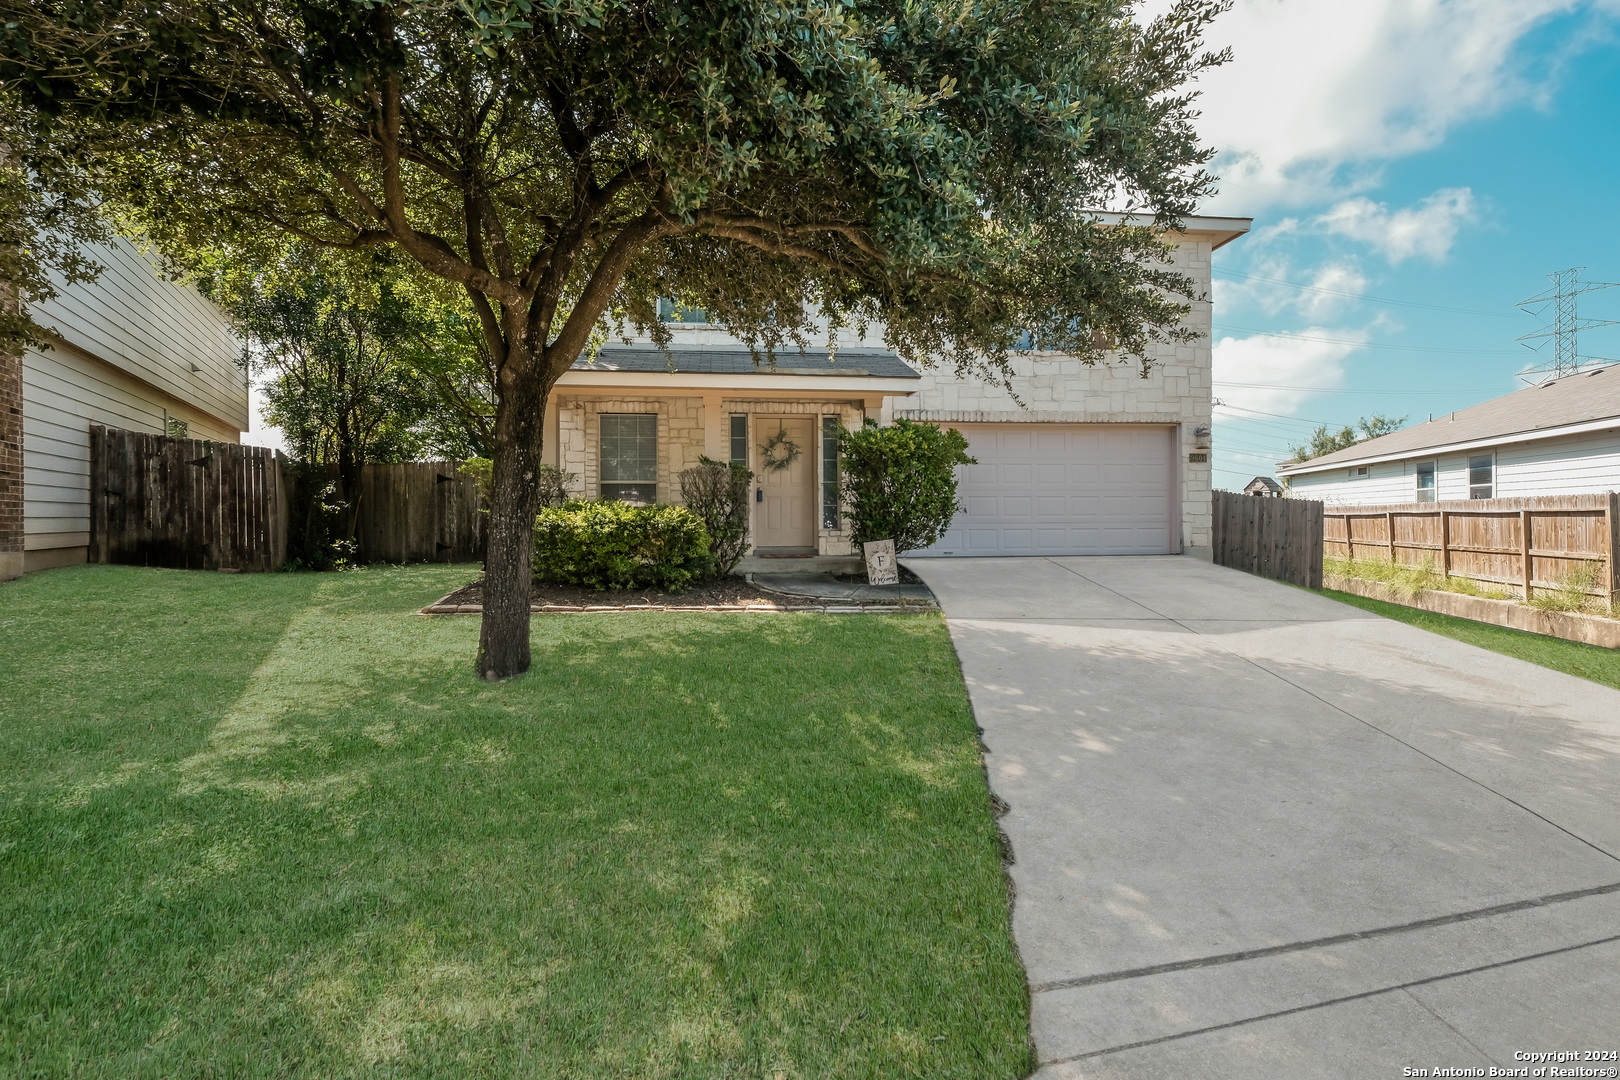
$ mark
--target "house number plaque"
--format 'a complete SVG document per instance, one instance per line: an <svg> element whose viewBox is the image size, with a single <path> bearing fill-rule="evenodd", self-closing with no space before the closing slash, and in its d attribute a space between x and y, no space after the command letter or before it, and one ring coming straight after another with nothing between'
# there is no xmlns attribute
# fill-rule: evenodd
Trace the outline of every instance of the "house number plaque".
<svg viewBox="0 0 1620 1080"><path fill-rule="evenodd" d="M863 547L869 583L873 585L899 585L898 568L893 540L880 540L863 543Z"/></svg>

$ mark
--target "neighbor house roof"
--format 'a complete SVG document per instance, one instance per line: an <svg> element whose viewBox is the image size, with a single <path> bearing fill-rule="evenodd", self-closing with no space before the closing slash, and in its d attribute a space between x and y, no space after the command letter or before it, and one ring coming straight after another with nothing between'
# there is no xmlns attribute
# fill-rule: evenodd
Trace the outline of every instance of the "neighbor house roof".
<svg viewBox="0 0 1620 1080"><path fill-rule="evenodd" d="M1282 475L1295 475L1348 465L1409 458L1420 454L1462 450L1510 442L1522 442L1620 426L1620 364L1585 370L1534 386L1449 414L1305 462L1278 466Z"/></svg>
<svg viewBox="0 0 1620 1080"><path fill-rule="evenodd" d="M1274 492L1282 491L1281 485L1274 479L1268 476L1256 476L1244 487L1244 491L1250 491L1257 487Z"/></svg>
<svg viewBox="0 0 1620 1080"><path fill-rule="evenodd" d="M655 373L758 375L904 378L919 379L920 375L895 354L884 349L856 348L841 349L830 359L825 349L811 350L802 355L795 350L778 351L774 365L762 355L759 361L745 348L672 346L667 353L650 344L604 346L591 364L582 358L572 365L574 370Z"/></svg>

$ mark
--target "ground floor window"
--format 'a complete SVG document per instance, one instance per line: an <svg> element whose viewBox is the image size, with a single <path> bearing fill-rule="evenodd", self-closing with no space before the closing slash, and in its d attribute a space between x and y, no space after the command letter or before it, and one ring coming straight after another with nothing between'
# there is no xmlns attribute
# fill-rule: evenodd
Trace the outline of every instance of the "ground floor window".
<svg viewBox="0 0 1620 1080"><path fill-rule="evenodd" d="M730 415L729 439L730 443L730 461L735 464L748 465L748 416L741 414Z"/></svg>
<svg viewBox="0 0 1620 1080"><path fill-rule="evenodd" d="M605 499L615 499L633 503L648 504L655 502L657 495L657 414L602 414L600 420L600 496Z"/></svg>
<svg viewBox="0 0 1620 1080"><path fill-rule="evenodd" d="M821 464L822 510L822 528L833 530L839 529L839 443L840 421L838 416L822 416L822 460Z"/></svg>
<svg viewBox="0 0 1620 1080"><path fill-rule="evenodd" d="M1494 497L1494 459L1492 454L1470 456L1468 466L1470 499L1490 499Z"/></svg>
<svg viewBox="0 0 1620 1080"><path fill-rule="evenodd" d="M1436 462L1421 462L1416 465L1416 501L1420 503L1427 503L1436 501Z"/></svg>

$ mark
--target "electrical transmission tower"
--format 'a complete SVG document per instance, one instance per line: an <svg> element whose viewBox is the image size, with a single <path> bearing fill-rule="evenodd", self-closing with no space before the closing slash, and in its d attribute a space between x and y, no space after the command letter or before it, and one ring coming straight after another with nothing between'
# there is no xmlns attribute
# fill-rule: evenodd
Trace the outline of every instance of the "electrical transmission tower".
<svg viewBox="0 0 1620 1080"><path fill-rule="evenodd" d="M1541 316L1551 307L1553 314L1553 324L1516 339L1534 351L1542 350L1550 340L1553 346L1553 361L1525 372L1549 372L1549 378L1556 378L1575 373L1584 361L1606 361L1612 358L1581 355L1578 348L1578 335L1581 330L1616 324L1617 320L1582 319L1577 314L1577 297L1583 293L1616 287L1619 283L1582 282L1578 277L1583 267L1576 267L1546 275L1553 283L1553 287L1518 304L1520 308L1533 315Z"/></svg>

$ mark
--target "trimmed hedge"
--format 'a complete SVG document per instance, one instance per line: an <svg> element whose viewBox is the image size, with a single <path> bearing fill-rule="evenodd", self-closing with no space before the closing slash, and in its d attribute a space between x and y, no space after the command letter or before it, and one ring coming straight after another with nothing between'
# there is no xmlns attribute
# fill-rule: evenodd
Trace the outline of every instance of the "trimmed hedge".
<svg viewBox="0 0 1620 1080"><path fill-rule="evenodd" d="M613 500L577 500L540 511L534 527L534 574L537 581L588 587L599 590L645 588L677 592L696 580L713 574L715 568L708 535L701 519L686 508L670 505L637 506Z"/></svg>

